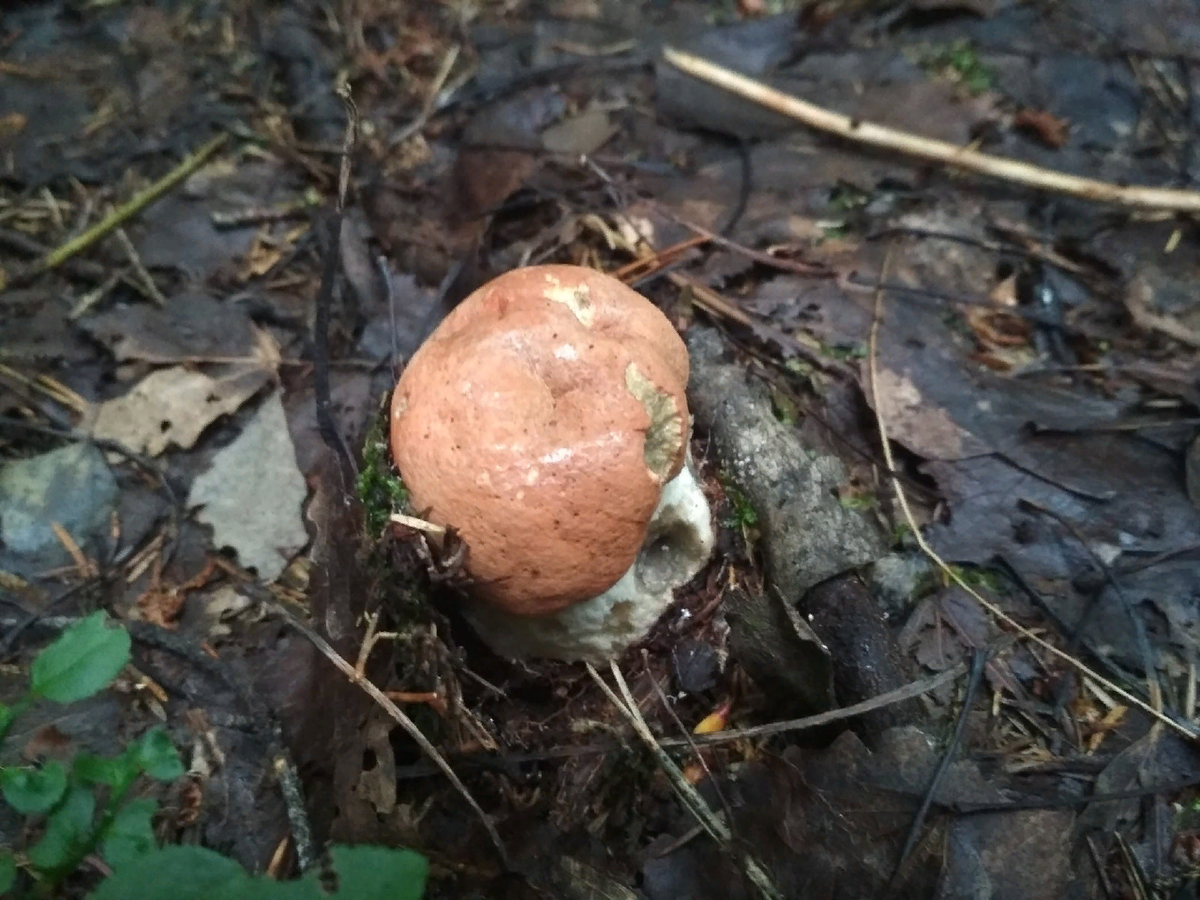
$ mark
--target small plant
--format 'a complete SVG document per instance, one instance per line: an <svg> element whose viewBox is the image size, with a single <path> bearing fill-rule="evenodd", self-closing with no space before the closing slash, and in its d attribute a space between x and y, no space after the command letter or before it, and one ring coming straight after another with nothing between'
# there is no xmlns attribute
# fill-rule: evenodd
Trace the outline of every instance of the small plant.
<svg viewBox="0 0 1200 900"><path fill-rule="evenodd" d="M967 585L977 591L995 594L1002 593L1004 588L1004 581L1002 575L994 569L970 566L951 565L949 568ZM943 584L948 586L951 578L943 573Z"/></svg>
<svg viewBox="0 0 1200 900"><path fill-rule="evenodd" d="M838 344L832 345L822 342L821 349L825 356L841 361L864 359L868 358L868 349L866 345L858 343L843 345Z"/></svg>
<svg viewBox="0 0 1200 900"><path fill-rule="evenodd" d="M381 535L391 515L405 507L409 494L392 466L386 429L388 418L386 413L377 416L364 444L361 470L357 480L357 493L364 507L367 531L370 537L376 539Z"/></svg>
<svg viewBox="0 0 1200 900"><path fill-rule="evenodd" d="M419 853L372 847L332 847L331 854L338 876L338 893L331 895L323 891L316 872L294 883L252 878L235 862L200 846L158 848L152 823L158 807L156 799L128 797L140 776L167 783L185 773L180 757L166 732L156 725L111 758L79 751L66 763L54 760L38 765L0 765L0 795L14 811L29 818L41 835L20 857L10 849L0 849L0 893L7 896L17 883L18 863L32 875L38 896L49 896L90 855L97 852L114 873L92 893L93 900L187 900L220 896L248 900L306 900L328 896L369 900L418 900L423 893L428 863ZM98 611L72 626L38 654L31 665L29 690L13 705L0 704L0 748L13 722L36 702L72 703L93 696L111 684L130 659L131 640L127 632Z"/></svg>
<svg viewBox="0 0 1200 900"><path fill-rule="evenodd" d="M41 836L25 853L26 866L47 894L76 869L86 856L98 850L105 863L114 868L155 847L152 819L157 809L156 800L126 798L139 775L166 782L181 776L184 771L175 747L162 729L155 726L114 757L102 757L80 752L67 764L53 759L39 766L0 766L0 794L17 813L42 818ZM96 612L70 628L35 658L30 670L30 685L27 694L12 707L0 706L0 740L16 718L38 699L65 704L91 697L110 683L130 659L130 636L122 629L107 625L103 613ZM16 875L16 861L11 851L0 852L0 891L10 890Z"/></svg>
<svg viewBox="0 0 1200 900"><path fill-rule="evenodd" d="M830 191L828 205L829 211L843 215L853 213L866 207L872 199L871 194L848 182L838 182Z"/></svg>
<svg viewBox="0 0 1200 900"><path fill-rule="evenodd" d="M819 243L843 239L849 235L850 231L849 225L843 221L839 220L835 222L825 222L821 224L821 237Z"/></svg>
<svg viewBox="0 0 1200 900"><path fill-rule="evenodd" d="M857 511L868 511L874 508L878 503L877 497L871 493L857 493L849 492L839 496L839 502L845 508Z"/></svg>
<svg viewBox="0 0 1200 900"><path fill-rule="evenodd" d="M194 846L173 846L140 857L116 872L91 895L91 900L206 900L219 897L231 900L419 900L423 893L428 865L424 857L414 851L365 846L355 847L333 846L330 851L336 883L336 890L328 890L322 873L312 871L297 881L279 882L265 876L252 876L234 861L214 851Z"/></svg>
<svg viewBox="0 0 1200 900"><path fill-rule="evenodd" d="M780 423L788 427L795 426L802 416L802 412L794 397L772 384L768 387L772 404L772 410L775 417Z"/></svg>
<svg viewBox="0 0 1200 900"><path fill-rule="evenodd" d="M726 527L739 532L748 545L755 539L758 522L758 514L752 502L729 476L722 475L721 482L727 499L730 505L731 513L725 520Z"/></svg>
<svg viewBox="0 0 1200 900"><path fill-rule="evenodd" d="M951 79L961 85L972 95L978 95L990 89L993 83L993 71L981 61L976 50L968 40L963 39L941 46L930 48L921 54L920 63L925 70Z"/></svg>

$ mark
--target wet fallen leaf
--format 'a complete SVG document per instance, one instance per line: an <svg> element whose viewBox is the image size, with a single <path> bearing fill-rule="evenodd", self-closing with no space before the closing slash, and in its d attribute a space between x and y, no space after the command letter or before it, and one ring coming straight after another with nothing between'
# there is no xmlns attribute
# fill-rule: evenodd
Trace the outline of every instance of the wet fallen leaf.
<svg viewBox="0 0 1200 900"><path fill-rule="evenodd" d="M169 297L167 307L159 308L144 303L118 306L81 320L78 325L94 339L108 346L118 361L138 360L169 362L182 358L223 358L249 356L253 347L253 325L243 310L233 305L216 300L202 292L189 290Z"/></svg>
<svg viewBox="0 0 1200 900"><path fill-rule="evenodd" d="M983 452L987 449L975 436L955 422L945 409L926 398L916 383L906 375L881 366L874 390L867 393L868 399L879 407L878 411L886 423L890 437L925 457L935 459L955 459Z"/></svg>
<svg viewBox="0 0 1200 900"><path fill-rule="evenodd" d="M261 405L237 439L217 453L209 469L196 477L188 498L189 506L203 505L197 518L213 527L215 546L234 548L243 567L255 569L262 581L271 582L282 573L291 557L308 541L301 516L301 506L306 496L306 484L298 468L281 401L277 393L272 393Z"/></svg>
<svg viewBox="0 0 1200 900"><path fill-rule="evenodd" d="M91 421L90 433L97 438L117 441L132 450L156 456L172 445L186 449L192 446L208 426L220 416L234 412L261 389L271 377L268 371L258 366L234 365L213 376L179 366L152 372L125 394L94 407L84 419Z"/></svg>

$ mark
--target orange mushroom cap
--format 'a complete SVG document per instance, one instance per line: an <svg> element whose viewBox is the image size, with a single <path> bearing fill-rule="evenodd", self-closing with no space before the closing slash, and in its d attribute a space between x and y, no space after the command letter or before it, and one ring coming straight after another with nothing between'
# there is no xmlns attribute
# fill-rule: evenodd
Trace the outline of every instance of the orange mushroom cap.
<svg viewBox="0 0 1200 900"><path fill-rule="evenodd" d="M548 265L516 269L482 286L456 307L412 357L394 392L391 407L391 450L415 510L437 524L454 527L469 546L465 567L477 596L514 615L546 615L600 594L616 583L635 561L664 485L679 472L685 461L689 422L685 391L689 373L686 347L665 316L646 299L614 278L582 266Z"/></svg>

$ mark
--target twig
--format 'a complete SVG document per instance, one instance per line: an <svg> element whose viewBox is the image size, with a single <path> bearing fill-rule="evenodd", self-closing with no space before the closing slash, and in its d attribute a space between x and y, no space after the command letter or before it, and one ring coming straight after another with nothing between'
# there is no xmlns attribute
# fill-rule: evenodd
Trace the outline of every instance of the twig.
<svg viewBox="0 0 1200 900"><path fill-rule="evenodd" d="M136 249L123 227L116 227L114 232L138 278L142 287L159 307L165 307L167 303L166 299L157 286L149 272L144 266Z"/></svg>
<svg viewBox="0 0 1200 900"><path fill-rule="evenodd" d="M692 302L709 312L729 319L750 329L758 335L768 337L783 348L823 371L849 379L855 379L853 369L841 361L828 359L775 326L755 318L718 293L690 276L676 272L666 271L665 276L676 286L690 292Z"/></svg>
<svg viewBox="0 0 1200 900"><path fill-rule="evenodd" d="M389 517L389 521L438 538L446 537L447 528L423 519L400 513L394 513Z"/></svg>
<svg viewBox="0 0 1200 900"><path fill-rule="evenodd" d="M719 783L693 738L693 734L686 727L670 703L665 693L650 669L647 649L641 651L644 668L651 685L662 706L670 716L686 741L694 757L703 770L719 800L732 830L733 816L731 808Z"/></svg>
<svg viewBox="0 0 1200 900"><path fill-rule="evenodd" d="M1162 692L1144 623L1116 578L1111 568L1093 549L1090 543L1074 524L1058 513L1026 498L1019 498L1017 505L1020 510L1044 515L1061 525L1076 540L1106 581L1113 589L1119 602L1130 621L1145 674L1148 698L1155 709L1162 711ZM1089 605L1068 636L1071 645L1075 645L1082 636L1088 615L1094 607L1094 603Z"/></svg>
<svg viewBox="0 0 1200 900"><path fill-rule="evenodd" d="M961 676L966 670L966 666L960 663L934 676L912 683L853 705L798 719L772 723L741 729L734 729L707 735L694 735L689 742L678 739L665 739L660 742L665 747L685 746L690 742L699 747L747 738L760 737L815 728L834 722L850 718L928 693Z"/></svg>
<svg viewBox="0 0 1200 900"><path fill-rule="evenodd" d="M804 730L846 719L927 693L961 676L966 670L966 665L959 663L937 675L905 686L854 705L805 718L773 723L744 729L730 729L717 733L702 735L690 735L686 738L658 738L658 745L666 749L699 748L743 739ZM516 763L539 761L569 757L611 753L620 746L612 742L606 741L533 753L504 754L504 759ZM423 764L406 767L401 777L424 777L437 771ZM464 755L456 758L464 765L483 765L480 755ZM490 690L499 691L494 686L484 683ZM474 675L468 670L463 670L469 675Z"/></svg>
<svg viewBox="0 0 1200 900"><path fill-rule="evenodd" d="M1131 280L1124 297L1124 304L1135 325L1147 331L1157 331L1174 340L1193 348L1200 348L1200 333L1175 318L1152 312L1151 305L1153 290L1147 280L1139 275Z"/></svg>
<svg viewBox="0 0 1200 900"><path fill-rule="evenodd" d="M921 530L909 505L902 483L895 477L896 465L887 430L882 401L878 391L878 335L883 313L883 290L877 290L869 343L868 361L870 388L873 398L877 426L888 473L904 516L919 547L934 564L952 581L970 595L995 618L1020 635L1074 668L1080 673L1171 728L1190 741L1194 741L1200 736L1195 729L1173 719L1135 695L1105 678L1082 662L1039 636L1018 622L968 584L961 574L946 563L929 544ZM882 268L880 281L886 281L886 274L890 261L890 244Z"/></svg>
<svg viewBox="0 0 1200 900"><path fill-rule="evenodd" d="M966 723L974 703L974 699L981 683L988 654L985 650L975 649L972 655L969 679L962 706L951 737L920 804L915 814L889 883L889 892L900 876L905 863L918 841L930 808L961 742Z"/></svg>
<svg viewBox="0 0 1200 900"><path fill-rule="evenodd" d="M0 245L23 256L36 259L49 253L50 249L27 235L7 229L0 229ZM84 259L74 259L66 262L64 268L69 275L94 283L102 283L110 277L107 267Z"/></svg>
<svg viewBox="0 0 1200 900"><path fill-rule="evenodd" d="M367 678L361 677L353 665L346 660L321 636L277 603L272 603L273 610L288 624L305 637L353 683L359 687L402 727L421 749L438 767L481 820L504 866L509 868L509 858L503 842L494 824L477 802L449 764L437 749L401 709Z"/></svg>
<svg viewBox="0 0 1200 900"><path fill-rule="evenodd" d="M832 278L837 276L838 272L820 264L804 263L777 257L765 252L755 250L733 240L722 234L715 233L694 222L684 218L665 207L659 206L660 210L680 225L715 244L765 266L779 270L800 275L824 278Z"/></svg>
<svg viewBox="0 0 1200 900"><path fill-rule="evenodd" d="M58 267L77 254L88 248L155 202L196 171L224 145L228 138L227 133L221 133L209 141L160 179L105 216L100 222L56 248L27 268L13 275L12 284L26 283L38 274Z"/></svg>
<svg viewBox="0 0 1200 900"><path fill-rule="evenodd" d="M953 144L916 135L833 112L773 88L753 79L694 55L664 46L663 53L665 60L684 72L811 127L857 142L1032 187L1083 199L1145 209L1200 212L1200 192L1185 190L1136 186L1123 186L1046 169L1013 159L986 154Z"/></svg>
<svg viewBox="0 0 1200 900"><path fill-rule="evenodd" d="M430 86L421 110L414 119L391 136L388 143L390 147L395 147L423 129L436 109L438 98L447 81L461 50L460 44L454 44L448 49Z"/></svg>
<svg viewBox="0 0 1200 900"><path fill-rule="evenodd" d="M114 273L95 288L88 291L80 297L78 301L67 314L67 320L76 321L87 313L107 296L119 281L123 280L135 289L139 288L132 279L119 273Z"/></svg>
<svg viewBox="0 0 1200 900"><path fill-rule="evenodd" d="M684 804L708 833L721 844L728 844L731 839L731 831L710 808L696 789L686 778L653 735L641 714L617 665L613 661L609 667L625 700L620 699L600 676L591 663L585 663L589 674L646 745L672 784ZM782 895L771 881L769 875L756 860L746 855L744 862L747 875L767 900L783 900Z"/></svg>
<svg viewBox="0 0 1200 900"><path fill-rule="evenodd" d="M337 457L341 473L347 485L352 484L355 473L353 459L338 429L333 417L329 373L329 351L328 338L333 290L340 265L340 241L345 201L350 177L350 155L356 139L358 119L357 110L350 95L348 85L338 87L338 95L346 107L347 123L343 141L335 205L328 221L328 243L322 269L321 280L315 303L315 314L313 330L313 358L314 392L318 430L323 441Z"/></svg>

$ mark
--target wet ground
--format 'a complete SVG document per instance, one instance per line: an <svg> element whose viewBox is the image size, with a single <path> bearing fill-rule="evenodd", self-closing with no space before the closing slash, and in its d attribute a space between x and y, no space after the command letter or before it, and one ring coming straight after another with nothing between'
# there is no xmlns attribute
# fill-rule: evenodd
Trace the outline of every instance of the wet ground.
<svg viewBox="0 0 1200 900"><path fill-rule="evenodd" d="M754 860L783 897L1173 897L1195 888L1199 762L1194 740L1200 608L1200 307L1196 304L1200 11L1185 2L1018 3L993 0L812 4L567 2L458 4L210 2L17 3L0 12L0 647L5 698L55 629L97 606L134 624L135 663L116 688L69 711L36 710L4 742L5 757L108 750L162 720L193 771L164 794L159 839L212 846L253 870L288 875L306 862L302 822L316 841L416 847L432 861L429 897L763 897L747 869ZM400 366L451 307L494 274L537 262L583 263L615 274L656 302L689 343L695 455L721 532L713 561L620 669L656 737L732 832L726 841L703 834L656 759L582 666L510 663L489 653L456 613L454 588L430 580L408 531L388 525L387 452L375 425ZM664 46L692 53L851 120L836 137L685 74L662 56ZM363 666L456 771L496 835L390 713L337 670L312 636L354 665L369 629L386 631ZM868 123L1024 163L989 176L859 138ZM877 707L815 726L742 733L882 697ZM1047 171L1102 182L1104 202L1044 188ZM334 213L349 118L337 86L348 85L355 122L343 216ZM19 848L36 827L0 806L2 844ZM689 747L687 735L716 711L720 737ZM322 433L315 408L326 378L334 423ZM322 295L322 270L337 250L337 277ZM1138 187L1172 189L1148 203Z"/></svg>

